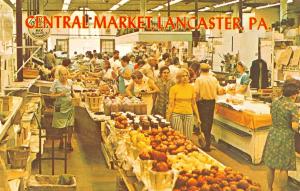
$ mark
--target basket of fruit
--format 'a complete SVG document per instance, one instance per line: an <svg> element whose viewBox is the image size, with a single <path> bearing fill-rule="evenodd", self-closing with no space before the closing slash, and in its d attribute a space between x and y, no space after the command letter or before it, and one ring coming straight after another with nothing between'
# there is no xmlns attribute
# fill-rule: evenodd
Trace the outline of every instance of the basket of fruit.
<svg viewBox="0 0 300 191"><path fill-rule="evenodd" d="M88 92L87 94L86 92L85 101L86 103L89 107L91 111L95 112L99 112L100 108L101 105L103 101L103 97L98 93L94 92Z"/></svg>

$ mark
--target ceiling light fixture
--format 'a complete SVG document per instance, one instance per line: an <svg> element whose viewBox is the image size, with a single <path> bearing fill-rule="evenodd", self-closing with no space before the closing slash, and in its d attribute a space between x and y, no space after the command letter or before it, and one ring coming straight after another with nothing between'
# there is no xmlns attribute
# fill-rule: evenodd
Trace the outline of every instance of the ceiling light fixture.
<svg viewBox="0 0 300 191"><path fill-rule="evenodd" d="M257 7L255 8L259 10L260 9L261 9L273 7L278 6L281 4L279 3L275 3L273 4L269 4L262 6ZM287 0L287 3L293 3L293 0Z"/></svg>
<svg viewBox="0 0 300 191"><path fill-rule="evenodd" d="M157 6L156 8L150 9L153 11L157 11L163 9L165 7L162 5Z"/></svg>
<svg viewBox="0 0 300 191"><path fill-rule="evenodd" d="M221 4L214 5L214 6L212 7L217 8L229 5L234 4L239 2L239 0L235 0L235 1L226 2Z"/></svg>
<svg viewBox="0 0 300 191"><path fill-rule="evenodd" d="M153 12L152 11L148 11L145 13L149 14Z"/></svg>
<svg viewBox="0 0 300 191"><path fill-rule="evenodd" d="M117 4L118 5L114 5L114 6L110 8L110 11L118 10L117 9L121 6Z"/></svg>
<svg viewBox="0 0 300 191"><path fill-rule="evenodd" d="M210 10L210 7L205 7L203 8L198 10L198 12L202 12L205 11Z"/></svg>
<svg viewBox="0 0 300 191"><path fill-rule="evenodd" d="M128 2L130 0L121 0L118 4L121 6Z"/></svg>
<svg viewBox="0 0 300 191"><path fill-rule="evenodd" d="M71 2L71 0L64 0L63 7L62 6L62 11L67 11Z"/></svg>
<svg viewBox="0 0 300 191"><path fill-rule="evenodd" d="M244 12L251 12L252 11L252 7L247 7L241 10Z"/></svg>
<svg viewBox="0 0 300 191"><path fill-rule="evenodd" d="M170 0L170 5L173 5L178 3L184 0L172 0L171 2ZM165 3L167 4L163 4L166 6L168 6L168 3Z"/></svg>
<svg viewBox="0 0 300 191"><path fill-rule="evenodd" d="M195 12L190 12L187 14L191 15L196 13Z"/></svg>
<svg viewBox="0 0 300 191"><path fill-rule="evenodd" d="M226 15L230 15L234 12L229 11L225 13Z"/></svg>

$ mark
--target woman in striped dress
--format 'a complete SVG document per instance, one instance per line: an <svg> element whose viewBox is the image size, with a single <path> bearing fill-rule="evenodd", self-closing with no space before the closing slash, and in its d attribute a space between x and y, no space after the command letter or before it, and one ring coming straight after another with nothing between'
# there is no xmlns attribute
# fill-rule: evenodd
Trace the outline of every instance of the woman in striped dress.
<svg viewBox="0 0 300 191"><path fill-rule="evenodd" d="M179 70L177 74L176 73L177 84L171 87L169 95L169 106L167 114L167 119L171 121L171 125L174 129L179 131L187 137L191 139L192 135L194 122L193 113L196 117L196 123L200 123L199 113L198 112L195 99L195 94L193 86L189 82L189 71L183 68Z"/></svg>

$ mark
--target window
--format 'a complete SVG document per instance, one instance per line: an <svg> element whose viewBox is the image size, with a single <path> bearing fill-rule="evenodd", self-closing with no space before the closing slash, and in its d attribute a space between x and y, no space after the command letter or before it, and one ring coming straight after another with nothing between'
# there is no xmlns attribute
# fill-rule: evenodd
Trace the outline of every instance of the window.
<svg viewBox="0 0 300 191"><path fill-rule="evenodd" d="M56 51L59 51L68 52L68 39L57 39L56 42Z"/></svg>
<svg viewBox="0 0 300 191"><path fill-rule="evenodd" d="M115 48L115 40L113 39L102 39L100 40L101 54L102 52L113 53L113 52Z"/></svg>

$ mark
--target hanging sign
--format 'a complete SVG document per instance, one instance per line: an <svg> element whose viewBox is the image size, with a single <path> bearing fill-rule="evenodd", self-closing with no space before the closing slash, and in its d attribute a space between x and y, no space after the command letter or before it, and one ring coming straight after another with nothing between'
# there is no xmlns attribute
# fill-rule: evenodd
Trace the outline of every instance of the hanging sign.
<svg viewBox="0 0 300 191"><path fill-rule="evenodd" d="M43 15L33 15L35 16L30 16L26 19L26 23L30 24L28 26L27 24L28 32L29 34L32 39L37 40L47 40L50 35L51 29L51 28L48 21L47 16Z"/></svg>

